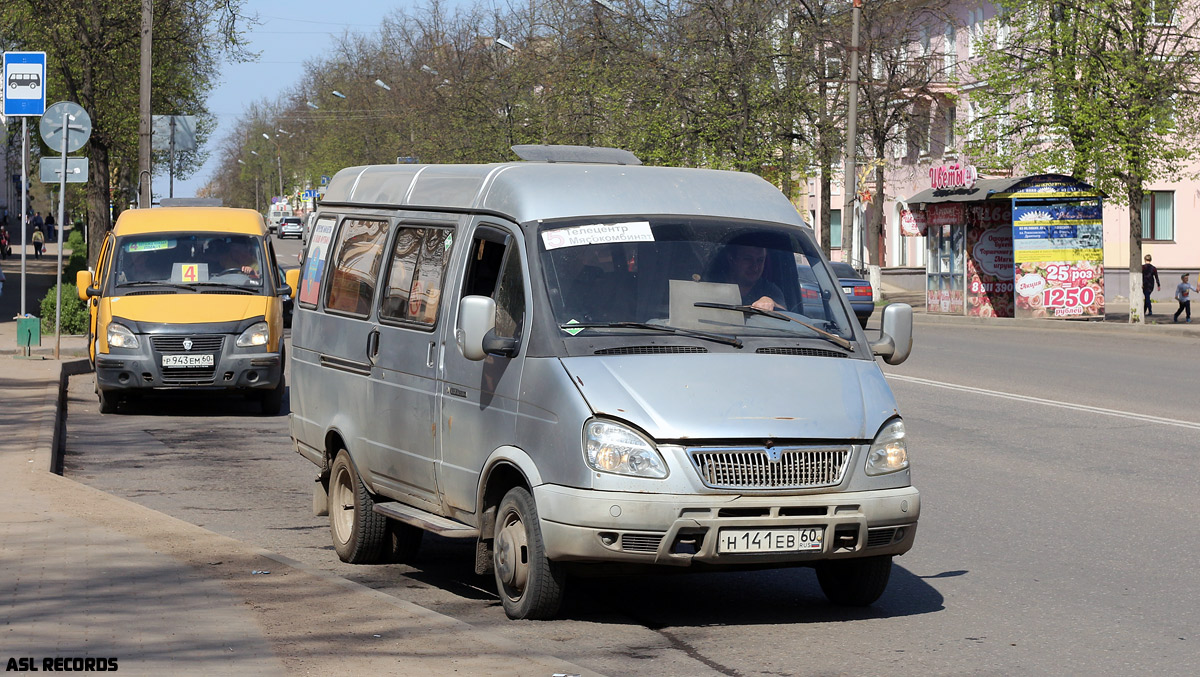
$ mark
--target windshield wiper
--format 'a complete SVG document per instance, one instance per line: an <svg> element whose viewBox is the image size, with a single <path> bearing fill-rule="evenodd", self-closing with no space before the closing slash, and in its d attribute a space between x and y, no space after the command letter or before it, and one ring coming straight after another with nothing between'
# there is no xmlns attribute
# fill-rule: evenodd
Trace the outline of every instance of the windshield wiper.
<svg viewBox="0 0 1200 677"><path fill-rule="evenodd" d="M692 304L696 307L724 309L759 315L794 322L803 326L817 333L820 337L853 352L854 347L852 342L840 336L818 328L810 324L775 311L764 310L750 305L739 305L704 302L699 302Z"/></svg>
<svg viewBox="0 0 1200 677"><path fill-rule="evenodd" d="M153 286L164 286L196 292L198 290L193 286L185 284L162 281L134 281L130 282L118 283L117 287Z"/></svg>
<svg viewBox="0 0 1200 677"><path fill-rule="evenodd" d="M235 289L244 292L247 294L255 294L256 290L244 287L240 285L227 283L215 282L201 282L196 284L199 286Z"/></svg>
<svg viewBox="0 0 1200 677"><path fill-rule="evenodd" d="M732 336L675 327L667 325L662 325L639 322L591 322L589 323L577 323L559 324L560 328L565 329L625 328L644 329L666 332L708 340L741 348L743 344L741 340Z"/></svg>

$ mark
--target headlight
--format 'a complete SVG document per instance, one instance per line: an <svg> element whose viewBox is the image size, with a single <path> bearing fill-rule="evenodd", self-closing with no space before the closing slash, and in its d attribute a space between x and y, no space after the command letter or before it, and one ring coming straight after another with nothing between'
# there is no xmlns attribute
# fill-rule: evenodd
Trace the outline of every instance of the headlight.
<svg viewBox="0 0 1200 677"><path fill-rule="evenodd" d="M907 453L905 428L902 420L897 419L883 426L873 441L867 457L865 470L868 475L880 475L900 471L909 467Z"/></svg>
<svg viewBox="0 0 1200 677"><path fill-rule="evenodd" d="M652 478L665 478L668 474L666 464L652 443L636 431L622 425L605 421L591 421L585 428L585 458L589 467L601 472Z"/></svg>
<svg viewBox="0 0 1200 677"><path fill-rule="evenodd" d="M263 346L267 344L269 339L269 325L265 322L258 322L246 329L236 340L236 347L244 347Z"/></svg>
<svg viewBox="0 0 1200 677"><path fill-rule="evenodd" d="M106 336L109 347L134 349L139 347L139 342L136 336L126 327L120 324L114 323L108 325Z"/></svg>

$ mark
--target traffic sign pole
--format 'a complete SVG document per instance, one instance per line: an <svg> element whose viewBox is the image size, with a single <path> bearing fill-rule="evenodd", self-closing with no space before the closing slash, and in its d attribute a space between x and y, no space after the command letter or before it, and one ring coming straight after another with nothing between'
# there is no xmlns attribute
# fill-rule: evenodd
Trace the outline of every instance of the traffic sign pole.
<svg viewBox="0 0 1200 677"><path fill-rule="evenodd" d="M58 230L57 245L57 286L55 328L55 343L54 356L56 360L60 359L61 331L62 275L63 237L65 222L64 217L65 197L70 129L73 116L68 114L64 116L62 147L62 170L60 180L60 189L57 225Z"/></svg>
<svg viewBox="0 0 1200 677"><path fill-rule="evenodd" d="M47 69L46 52L3 52L2 85L7 93L3 101L3 112L5 116L20 116L22 120L21 249L21 285L20 314L23 318L27 314L27 244L29 240L28 215L29 132L27 122L27 116L39 116L44 113ZM31 348L26 345L26 356Z"/></svg>
<svg viewBox="0 0 1200 677"><path fill-rule="evenodd" d="M28 234L27 230L28 222L27 210L28 206L28 171L29 137L27 123L27 117L22 116L22 156L21 224L21 285L20 316L24 318L27 314L26 309L26 269ZM26 351L30 350L27 345Z"/></svg>

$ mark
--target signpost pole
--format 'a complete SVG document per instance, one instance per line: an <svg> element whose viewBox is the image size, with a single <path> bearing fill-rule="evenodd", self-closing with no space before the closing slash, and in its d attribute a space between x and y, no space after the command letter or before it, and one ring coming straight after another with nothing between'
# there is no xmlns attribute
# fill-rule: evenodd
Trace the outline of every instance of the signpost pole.
<svg viewBox="0 0 1200 677"><path fill-rule="evenodd" d="M62 160L60 180L60 188L57 225L59 234L57 238L56 301L55 322L55 343L54 356L55 360L60 360L61 334L62 273L63 237L65 223L64 218L65 196L68 160L68 139L73 115L64 115L62 150Z"/></svg>
<svg viewBox="0 0 1200 677"><path fill-rule="evenodd" d="M21 198L21 287L20 317L26 316L26 267L28 235L27 229L28 221L27 213L28 207L27 203L28 197L28 170L29 138L27 124L27 117L22 116L22 168L21 175L22 179Z"/></svg>

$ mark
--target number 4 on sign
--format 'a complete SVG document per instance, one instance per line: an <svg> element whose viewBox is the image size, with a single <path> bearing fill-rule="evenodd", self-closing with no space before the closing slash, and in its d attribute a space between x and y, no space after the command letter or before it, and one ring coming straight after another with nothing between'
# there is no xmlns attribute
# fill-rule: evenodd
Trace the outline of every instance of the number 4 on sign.
<svg viewBox="0 0 1200 677"><path fill-rule="evenodd" d="M182 266L181 276L184 282L195 282L199 281L198 268L198 264L186 264Z"/></svg>

